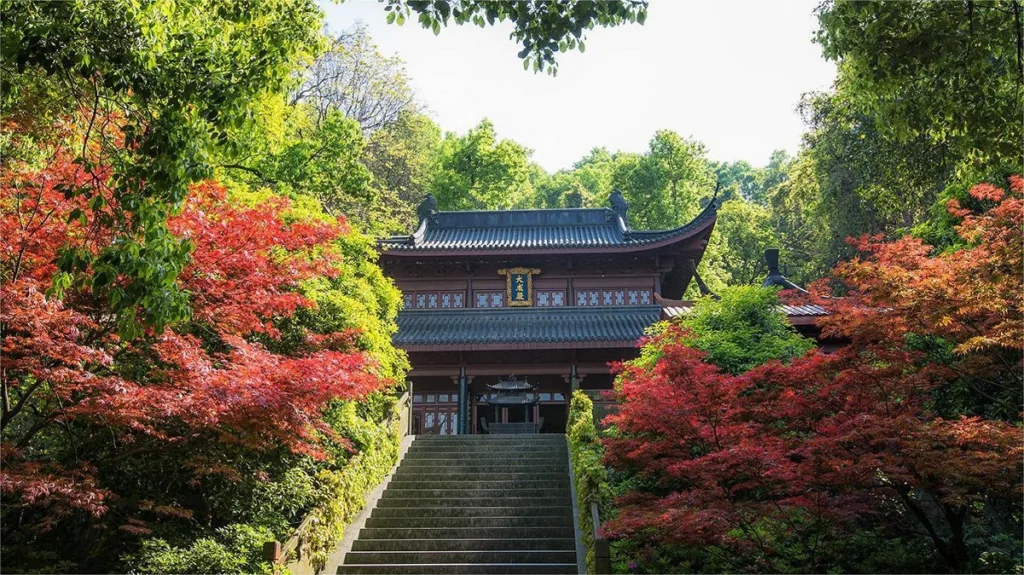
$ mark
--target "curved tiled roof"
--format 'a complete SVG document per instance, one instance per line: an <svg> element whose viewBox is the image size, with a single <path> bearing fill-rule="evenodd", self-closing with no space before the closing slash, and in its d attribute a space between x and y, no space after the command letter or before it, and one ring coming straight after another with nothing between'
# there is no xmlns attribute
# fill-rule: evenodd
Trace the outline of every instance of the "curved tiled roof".
<svg viewBox="0 0 1024 575"><path fill-rule="evenodd" d="M474 308L451 310L404 310L397 315L398 331L393 338L393 343L399 347L427 346L432 347L486 345L547 344L581 343L586 344L611 344L634 343L643 335L646 328L660 319L661 306L608 307L506 308L488 309Z"/></svg>
<svg viewBox="0 0 1024 575"><path fill-rule="evenodd" d="M790 305L779 305L777 309L789 317L808 317L829 315L827 310L821 306L817 305L802 305L798 306ZM693 302L667 300L663 300L663 313L666 318L674 318L683 316L691 312L693 308Z"/></svg>
<svg viewBox="0 0 1024 575"><path fill-rule="evenodd" d="M655 231L639 231L630 229L618 212L608 208L484 211L435 212L423 221L415 234L381 239L379 245L387 251L408 252L523 251L541 251L567 249L579 250L617 248L641 248L664 242L685 239L706 228L716 218L717 202L713 200L692 222L678 228Z"/></svg>

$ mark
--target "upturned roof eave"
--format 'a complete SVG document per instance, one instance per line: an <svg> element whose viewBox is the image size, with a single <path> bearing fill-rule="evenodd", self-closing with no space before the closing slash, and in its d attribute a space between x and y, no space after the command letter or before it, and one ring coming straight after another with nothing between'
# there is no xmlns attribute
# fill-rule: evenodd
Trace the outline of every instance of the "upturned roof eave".
<svg viewBox="0 0 1024 575"><path fill-rule="evenodd" d="M703 232L714 225L716 218L712 217L696 225L660 232L660 238L641 242L626 242L615 245L587 246L565 246L525 248L461 249L429 248L421 248L381 239L378 244L382 257L425 257L438 258L442 257L560 255L583 254L624 253L639 253L657 250L679 244L683 244L698 237Z"/></svg>
<svg viewBox="0 0 1024 575"><path fill-rule="evenodd" d="M560 255L584 253L594 254L609 253L637 253L659 249L685 242L713 226L717 219L717 201L711 201L693 220L682 226L665 230L631 230L621 216L616 213L614 223L623 239L621 243L592 246L583 245L573 246L506 247L490 248L443 248L425 247L421 245L429 233L430 218L424 219L414 234L382 238L376 243L383 257L450 257L483 256ZM580 208L579 211L603 211L614 214L610 209ZM464 213L471 214L486 213L486 211L467 212L440 212L444 214ZM519 210L520 212L541 211L537 210Z"/></svg>
<svg viewBox="0 0 1024 575"><path fill-rule="evenodd" d="M544 342L485 343L443 344L393 344L398 348L408 353L417 352L488 351L528 350L571 349L632 349L637 347L638 339L599 341L576 341Z"/></svg>

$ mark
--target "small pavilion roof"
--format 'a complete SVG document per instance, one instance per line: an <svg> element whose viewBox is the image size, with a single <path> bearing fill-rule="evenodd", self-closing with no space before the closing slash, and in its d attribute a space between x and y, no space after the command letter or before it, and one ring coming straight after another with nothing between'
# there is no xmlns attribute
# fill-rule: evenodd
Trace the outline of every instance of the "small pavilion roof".
<svg viewBox="0 0 1024 575"><path fill-rule="evenodd" d="M569 252L574 253L645 250L684 242L690 238L706 240L716 219L717 201L712 201L697 217L687 224L673 229L652 231L633 230L628 226L624 211L608 208L582 208L482 211L434 211L424 215L418 230L411 235L395 236L380 240L379 244L386 254L395 256L410 255L500 254L549 253Z"/></svg>
<svg viewBox="0 0 1024 575"><path fill-rule="evenodd" d="M536 395L523 395L519 396L499 395L491 395L489 396L484 396L484 400L489 404L495 406L505 406L532 405L538 403L539 399Z"/></svg>
<svg viewBox="0 0 1024 575"><path fill-rule="evenodd" d="M662 307L654 306L606 307L492 308L475 308L444 310L403 310L397 316L398 330L392 339L395 345L408 351L427 351L519 348L523 349L580 347L634 347L646 328L660 319Z"/></svg>

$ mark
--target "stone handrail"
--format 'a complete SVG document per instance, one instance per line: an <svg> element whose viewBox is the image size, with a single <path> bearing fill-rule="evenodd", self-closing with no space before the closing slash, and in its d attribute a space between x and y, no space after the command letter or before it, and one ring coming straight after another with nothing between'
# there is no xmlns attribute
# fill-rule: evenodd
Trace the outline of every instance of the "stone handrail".
<svg viewBox="0 0 1024 575"><path fill-rule="evenodd" d="M593 524L594 570L596 575L608 575L612 573L611 566L610 549L610 545L609 541L599 535L600 523L600 519L599 510L597 502L591 501L590 508Z"/></svg>
<svg viewBox="0 0 1024 575"><path fill-rule="evenodd" d="M303 562L302 551L302 535L313 519L312 515L305 518L297 527L290 538L283 543L276 541L265 542L263 549L263 558L275 566L283 566L287 564ZM397 401L390 416L381 424L386 427L390 426L397 418L399 422L400 438L411 434L411 394L407 390Z"/></svg>

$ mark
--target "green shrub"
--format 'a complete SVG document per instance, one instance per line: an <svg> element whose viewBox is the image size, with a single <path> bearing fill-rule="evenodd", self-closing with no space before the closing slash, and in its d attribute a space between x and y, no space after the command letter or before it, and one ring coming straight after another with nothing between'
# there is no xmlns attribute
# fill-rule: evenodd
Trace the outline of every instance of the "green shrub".
<svg viewBox="0 0 1024 575"><path fill-rule="evenodd" d="M271 571L270 564L262 560L261 553L264 542L274 540L273 532L266 528L240 524L233 524L216 530L212 536L199 538L186 547L176 547L159 538L148 539L142 543L142 551L131 561L135 566L133 571L139 573L266 573Z"/></svg>
<svg viewBox="0 0 1024 575"><path fill-rule="evenodd" d="M164 518L155 525L155 533L143 541L139 550L123 558L124 569L136 573L255 573L269 571L272 567L261 559L263 543L271 541L286 541L296 533L296 526L301 523L302 556L319 569L340 541L346 526L362 508L366 493L385 479L397 460L401 437L394 396L377 392L360 401L337 401L324 413L324 418L343 441L328 446L328 460L320 462L285 452L273 455L250 453L244 458L242 479L207 480L212 517L220 518L227 526L210 528L194 518ZM274 479L253 477L270 474Z"/></svg>
<svg viewBox="0 0 1024 575"><path fill-rule="evenodd" d="M814 341L802 336L794 330L783 313L778 309L779 301L776 289L753 286L735 286L721 290L719 301L708 296L698 299L691 313L682 319L682 324L692 332L692 338L685 343L707 353L707 361L733 374L741 374L757 366L772 360L785 361L802 355L815 347Z"/></svg>
<svg viewBox="0 0 1024 575"><path fill-rule="evenodd" d="M328 414L327 418L335 428L344 428L346 435L360 450L338 469L323 469L316 475L314 503L307 516L310 520L304 524L299 536L302 542L302 554L316 570L322 569L331 553L341 540L346 527L364 507L366 494L385 479L398 460L402 435L393 400L385 412L390 419L386 426L379 420L360 418L358 412L359 406L352 402L342 404Z"/></svg>
<svg viewBox="0 0 1024 575"><path fill-rule="evenodd" d="M602 518L606 517L610 504L606 470L602 464L603 450L593 416L593 402L584 392L577 390L572 395L567 426L567 439L572 461L579 517L579 525L586 550L586 561L588 572L594 572L594 542L593 533L594 527L590 510L591 502L597 502Z"/></svg>

